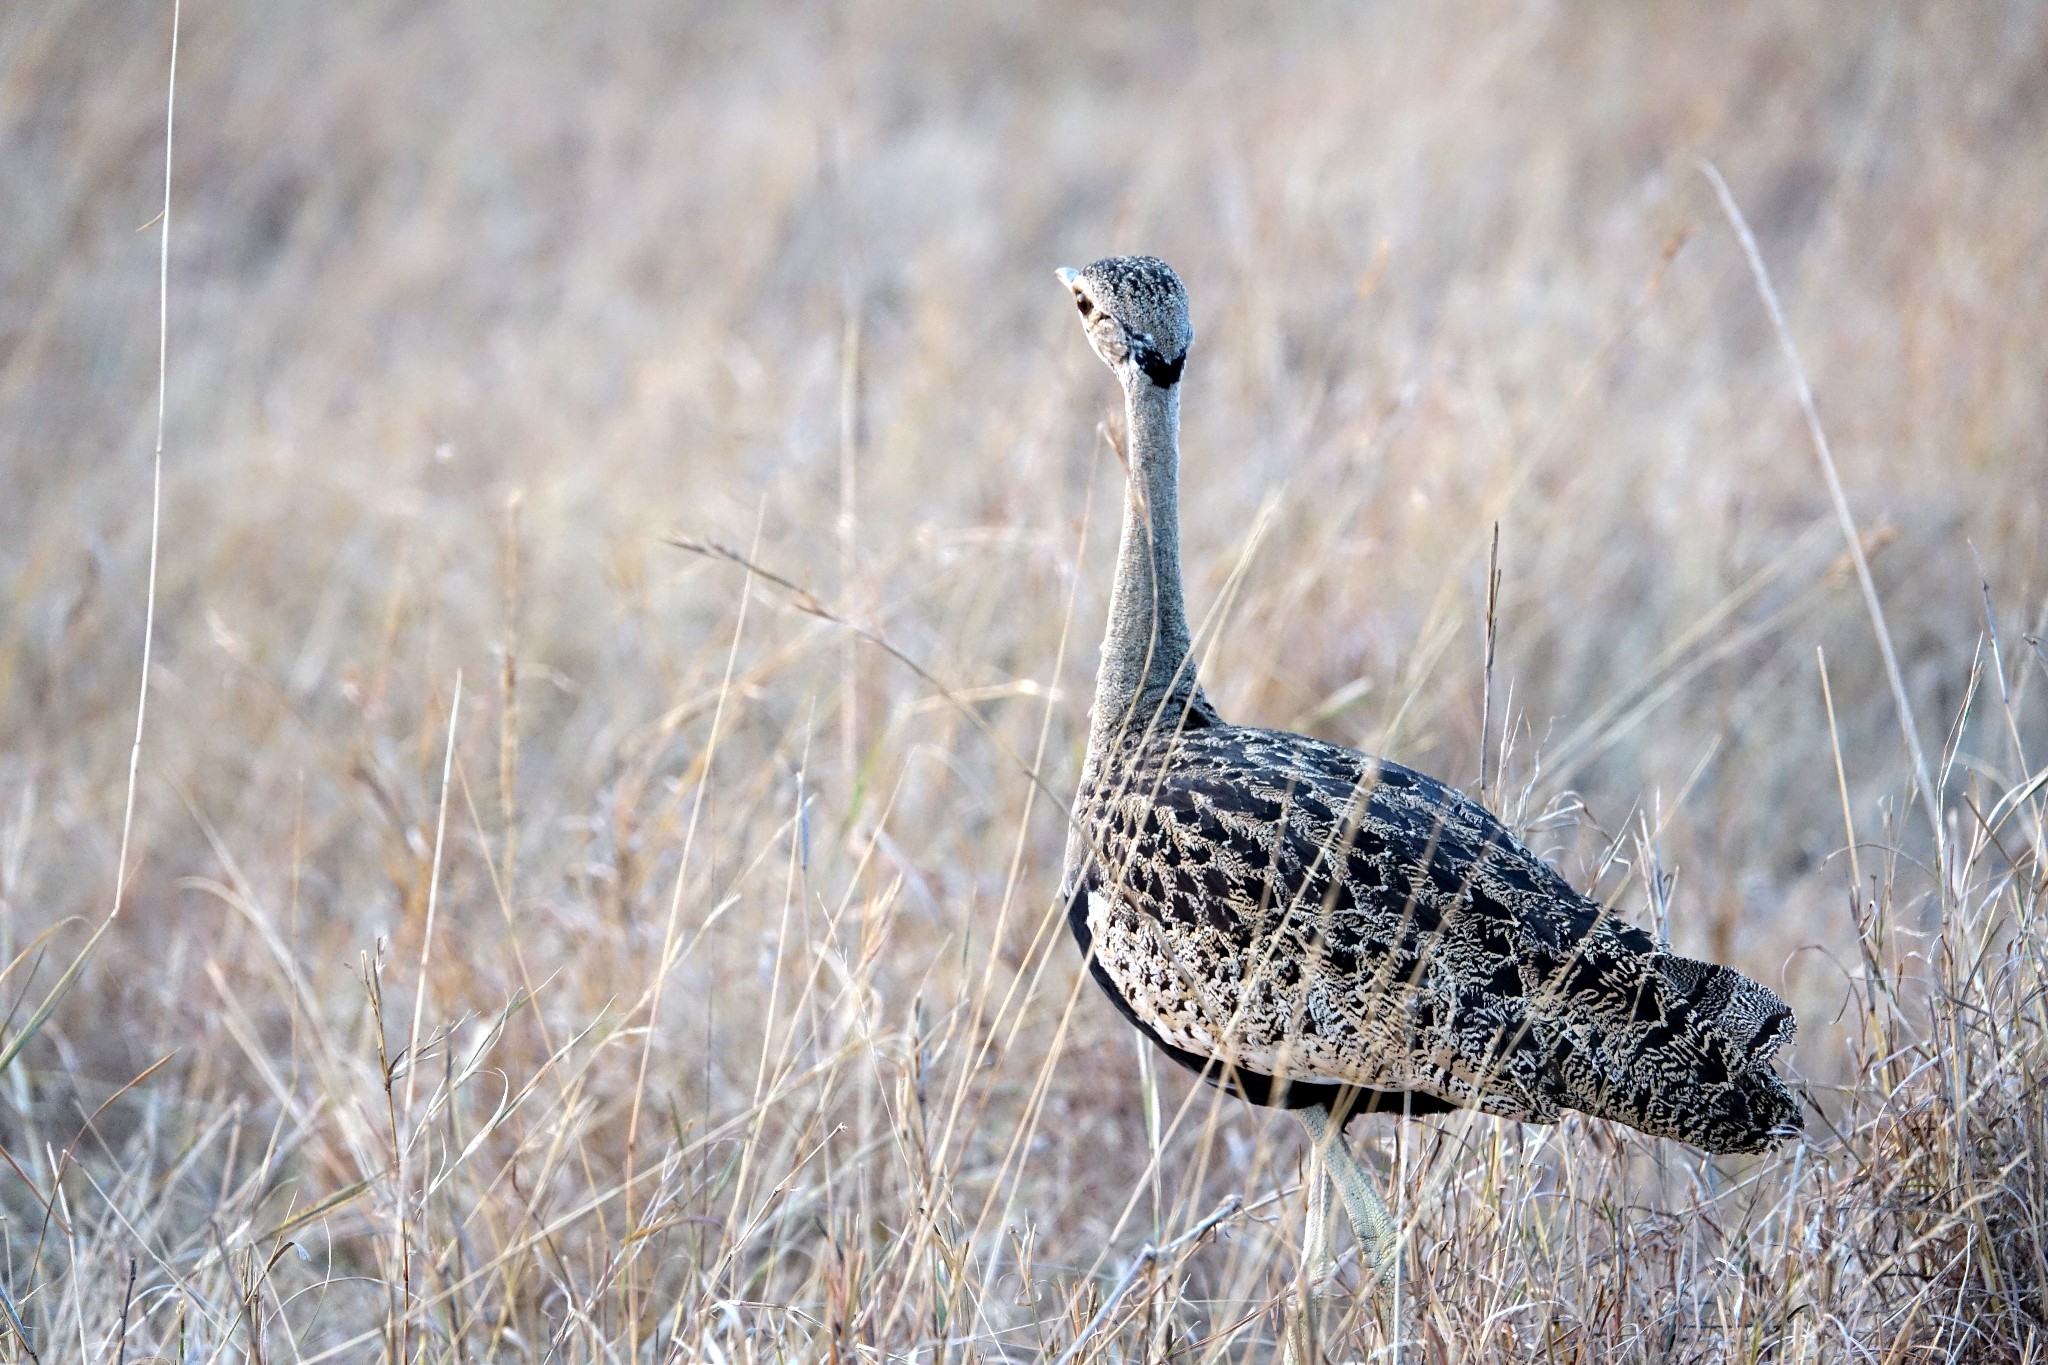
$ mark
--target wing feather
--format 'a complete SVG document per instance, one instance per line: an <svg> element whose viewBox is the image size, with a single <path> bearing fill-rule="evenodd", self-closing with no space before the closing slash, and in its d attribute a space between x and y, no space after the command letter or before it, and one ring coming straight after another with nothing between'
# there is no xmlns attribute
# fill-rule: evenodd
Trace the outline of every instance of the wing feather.
<svg viewBox="0 0 2048 1365"><path fill-rule="evenodd" d="M1792 1034L1791 1014L1771 991L1726 968L1676 957L1575 890L1478 804L1431 778L1401 766L1286 732L1217 726L1135 740L1085 786L1081 818L1092 848L1070 912L1100 980L1131 1018L1188 1065L1287 1082L1306 1095L1341 1086L1544 1123L1573 1107L1719 1150L1753 1150L1797 1122L1797 1109L1768 1058Z"/></svg>

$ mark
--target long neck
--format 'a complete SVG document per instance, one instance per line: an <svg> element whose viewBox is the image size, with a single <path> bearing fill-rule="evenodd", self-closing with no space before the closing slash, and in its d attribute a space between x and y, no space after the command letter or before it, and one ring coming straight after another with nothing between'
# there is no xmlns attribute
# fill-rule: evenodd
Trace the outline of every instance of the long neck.
<svg viewBox="0 0 2048 1365"><path fill-rule="evenodd" d="M1179 550L1178 475L1179 385L1163 388L1140 382L1127 395L1129 473L1117 568L1096 686L1089 750L1091 759L1100 755L1120 729L1153 723L1152 712L1171 700L1207 708L1196 683L1183 595ZM1180 707L1167 705L1159 720L1171 725L1178 720Z"/></svg>

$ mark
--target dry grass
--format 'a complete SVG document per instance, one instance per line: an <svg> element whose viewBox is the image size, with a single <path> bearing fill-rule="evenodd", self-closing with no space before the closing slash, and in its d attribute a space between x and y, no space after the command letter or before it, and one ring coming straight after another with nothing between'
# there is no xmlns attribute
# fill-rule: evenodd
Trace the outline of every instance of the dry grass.
<svg viewBox="0 0 2048 1365"><path fill-rule="evenodd" d="M1491 799L1582 885L1794 1000L1811 1141L1770 1160L1719 1161L1596 1123L1358 1126L1411 1223L1411 1360L2048 1360L2048 791L2048 423L2048 35L2035 7L1373 7L620 4L565 9L504 3L186 6L171 243L169 436L156 656L126 908L0 1083L1 1359L789 1360L1028 1360L1078 1347L1082 1359L1263 1359L1295 1309L1301 1143L1294 1126L1157 1073L1085 982L1051 902L1103 603L1119 475L1095 431L1113 396L1048 271L1116 248L1157 250L1190 280L1201 334L1188 393L1188 550L1218 703L1476 782L1489 532L1503 542ZM111 900L141 638L156 374L156 243L168 13L159 5L49 0L0 9L0 986L15 1039ZM1775 340L1699 157L1721 168L1753 221L1811 375L1940 783L1938 845L1921 810L1875 640ZM671 531L732 544L915 662L952 695L766 580L665 543ZM1333 1359L1382 1350L1376 1327L1333 1310L1316 1326Z"/></svg>

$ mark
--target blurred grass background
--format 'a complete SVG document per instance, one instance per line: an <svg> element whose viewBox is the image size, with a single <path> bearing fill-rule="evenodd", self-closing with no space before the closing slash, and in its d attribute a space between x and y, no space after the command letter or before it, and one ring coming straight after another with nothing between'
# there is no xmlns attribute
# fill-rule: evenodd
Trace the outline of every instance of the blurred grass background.
<svg viewBox="0 0 2048 1365"><path fill-rule="evenodd" d="M1195 302L1184 443L1191 606L1211 622L1206 681L1227 715L1357 744L1476 786L1489 537L1502 544L1492 797L1572 878L1646 924L1666 880L1674 946L1736 964L1794 1002L1814 1145L1765 1163L1716 1163L1594 1124L1359 1126L1410 1189L1422 1359L1776 1359L2046 1352L2037 1193L1996 1227L1967 1179L1973 1085L2013 1095L2020 1152L2041 1135L2040 1008L2023 956L2043 873L2036 759L2048 746L2048 15L2038 6L618 4L187 5L180 37L169 279L168 432L155 660L127 904L78 983L0 1081L6 1289L39 1358L133 1358L1030 1359L1072 1343L1144 1243L1171 1239L1234 1191L1252 1210L1140 1278L1081 1349L1109 1358L1262 1358L1292 1308L1299 1144L1289 1126L1149 1073L1053 919L1063 818L1005 750L1071 792L1109 574L1121 474L1097 430L1116 402L1050 270L1136 249L1171 260ZM10 1032L29 1016L111 901L145 599L156 337L168 6L48 0L0 16L0 935ZM1926 828L1871 628L1763 305L1699 162L1708 158L1744 205L1806 361L1943 791L1944 848ZM1937 1021L1962 982L2012 1008L1933 1138L1902 1137L1929 1059L1978 1055ZM731 544L918 660L958 701L741 570L666 545L671 531ZM1913 1142L1947 1161L1942 1198L1868 1182ZM1336 1358L1381 1344L1355 1313L1321 1324ZM437 830L446 814L434 940L421 970ZM1936 1220L1887 1244L1901 1200ZM1982 928L1958 976L1947 925Z"/></svg>

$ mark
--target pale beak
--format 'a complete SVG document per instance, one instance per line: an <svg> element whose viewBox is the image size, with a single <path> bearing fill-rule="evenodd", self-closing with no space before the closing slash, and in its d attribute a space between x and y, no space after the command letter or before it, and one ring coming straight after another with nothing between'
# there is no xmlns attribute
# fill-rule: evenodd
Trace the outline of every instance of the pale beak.
<svg viewBox="0 0 2048 1365"><path fill-rule="evenodd" d="M1080 272L1071 268L1063 267L1056 269L1055 274L1062 283L1071 290L1077 289L1080 278Z"/></svg>

